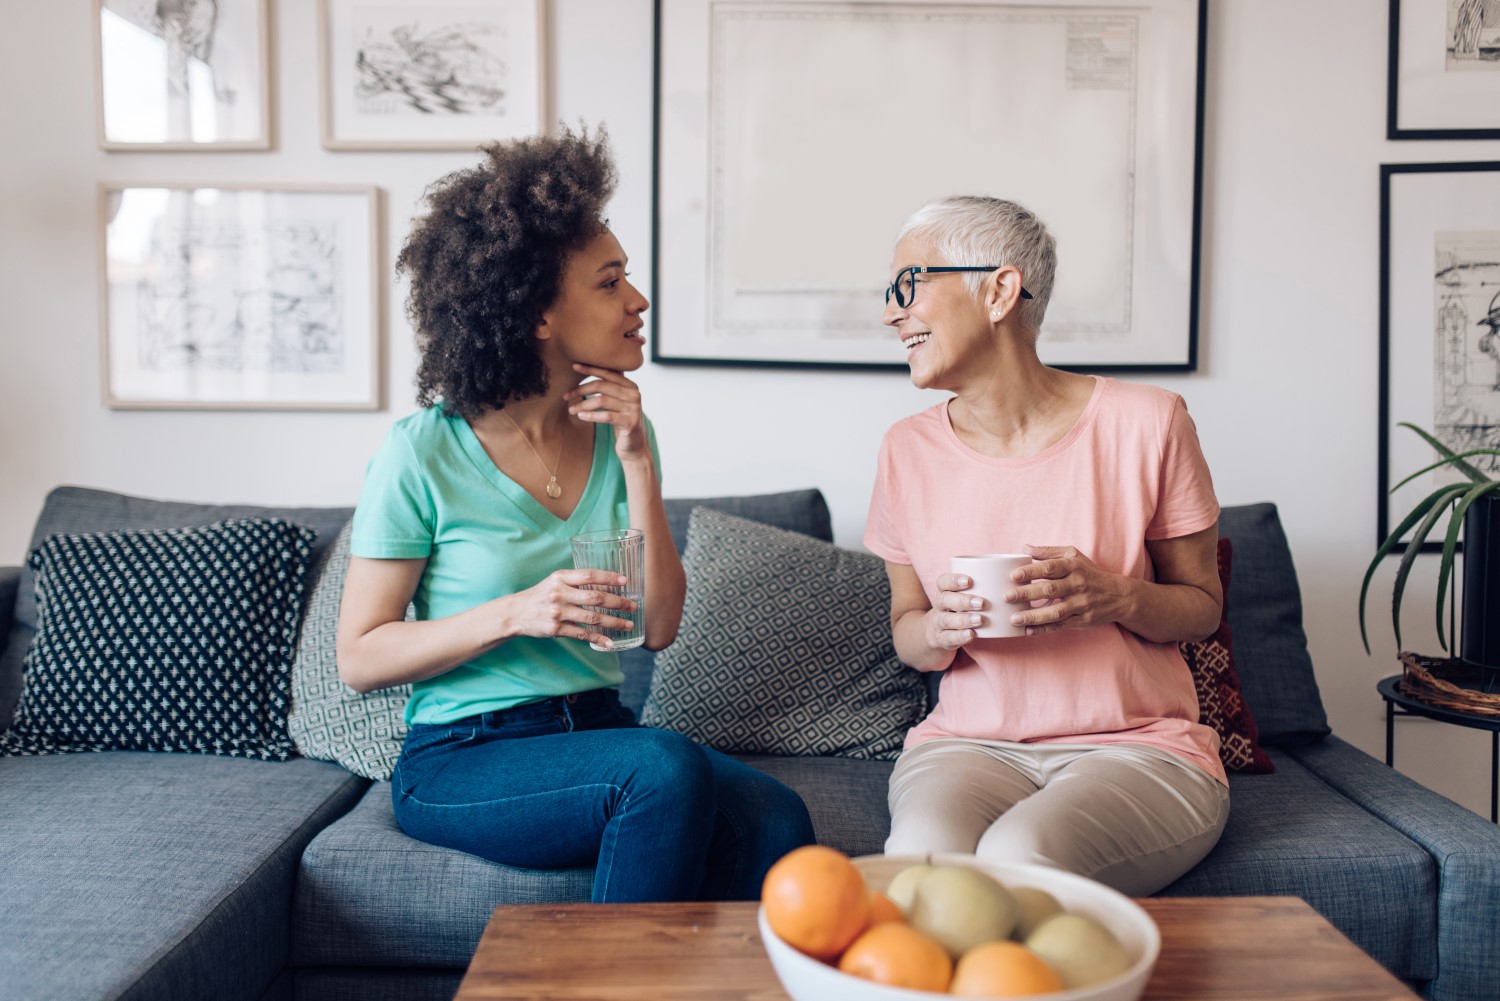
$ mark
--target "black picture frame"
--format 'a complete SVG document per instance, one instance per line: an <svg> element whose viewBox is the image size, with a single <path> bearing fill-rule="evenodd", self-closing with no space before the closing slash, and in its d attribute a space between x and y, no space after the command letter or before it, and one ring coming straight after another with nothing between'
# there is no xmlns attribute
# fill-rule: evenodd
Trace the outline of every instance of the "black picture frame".
<svg viewBox="0 0 1500 1001"><path fill-rule="evenodd" d="M1417 52L1424 50L1411 36L1403 46L1403 0L1389 0L1388 49L1387 137L1391 140L1500 140L1500 60L1494 70L1467 74L1453 74L1451 80L1438 79L1440 75L1413 66ZM1440 103L1470 105L1488 110L1489 118L1474 125L1462 126L1401 121L1401 80L1414 76L1425 79L1431 86L1433 97L1444 98ZM1405 0L1409 14L1417 6L1430 17L1441 9L1446 21L1447 0ZM1473 101L1474 82L1486 83L1485 77L1494 86L1487 89L1488 101Z"/></svg>
<svg viewBox="0 0 1500 1001"><path fill-rule="evenodd" d="M1381 544L1394 526L1390 515L1392 485L1438 458L1416 435L1395 425L1406 420L1442 438L1444 425L1435 417L1439 391L1446 395L1450 382L1437 355L1437 341L1448 336L1446 301L1440 307L1435 300L1446 273L1461 270L1456 258L1453 267L1440 266L1437 238L1448 230L1488 234L1496 259L1463 264L1463 282L1450 285L1460 305L1470 283L1478 285L1481 300L1495 287L1494 301L1500 302L1500 161L1381 164L1380 168L1379 269L1379 371L1376 543ZM1500 439L1500 418L1493 424L1462 424L1461 432ZM1458 359L1478 360L1472 344L1464 344ZM1431 482L1420 482L1403 489L1421 494L1431 489ZM1472 320L1473 312L1450 326L1460 334ZM1421 552L1441 552L1441 542L1427 541ZM1496 394L1500 396L1500 355L1495 356ZM1470 197L1477 186L1487 197L1477 205ZM1393 450L1401 449L1404 461L1393 463ZM1405 553L1409 544L1402 542L1393 551ZM1480 301L1479 310L1492 308Z"/></svg>
<svg viewBox="0 0 1500 1001"><path fill-rule="evenodd" d="M1114 361L1103 354L1108 348L1097 348L1100 358L1053 358L1044 342L1043 361L1060 368L1084 373L1184 373L1198 370L1198 353L1203 208L1204 112L1208 0L1147 0L1143 3L1117 3L1118 8L1181 11L1192 49L1190 71L1184 72L1174 95L1191 88L1192 106L1181 125L1185 141L1177 146L1192 183L1177 186L1175 190L1191 187L1179 217L1189 220L1175 246L1186 246L1187 260L1176 288L1181 290L1181 329L1171 328L1172 356L1142 361L1122 358ZM890 362L857 360L835 349L825 358L753 357L731 354L706 354L677 344L672 328L684 314L701 319L704 312L672 292L664 274L678 258L688 257L686 266L705 271L706 245L698 255L664 254L664 240L670 243L663 203L665 164L674 162L663 150L663 136L668 116L664 108L663 79L664 52L672 26L664 24L664 6L708 0L654 0L652 217L650 355L655 364L744 368L908 372L908 366L896 354ZM1097 12L1100 5L1082 0L1063 0ZM879 314L878 290L872 294L872 312ZM993 4L989 7L1024 9L1021 4ZM1136 302L1155 298L1136 291ZM810 222L806 233L815 234L817 222ZM1180 260L1184 251L1174 249L1170 254ZM702 48L706 39L697 38L691 43Z"/></svg>

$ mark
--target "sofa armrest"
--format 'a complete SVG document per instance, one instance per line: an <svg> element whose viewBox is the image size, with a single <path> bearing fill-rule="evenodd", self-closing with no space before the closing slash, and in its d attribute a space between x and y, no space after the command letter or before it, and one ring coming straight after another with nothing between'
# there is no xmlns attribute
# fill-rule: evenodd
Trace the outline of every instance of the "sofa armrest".
<svg viewBox="0 0 1500 1001"><path fill-rule="evenodd" d="M1500 979L1500 956L1492 948L1500 936L1500 910L1494 903L1500 896L1500 827L1406 777L1344 741L1332 736L1316 743L1286 751L1327 784L1422 847L1431 855L1437 874L1437 950L1441 960L1438 977L1428 985L1427 996L1435 1001L1444 1001L1493 996Z"/></svg>
<svg viewBox="0 0 1500 1001"><path fill-rule="evenodd" d="M0 649L3 649L14 619L15 604L21 580L21 566L0 566Z"/></svg>

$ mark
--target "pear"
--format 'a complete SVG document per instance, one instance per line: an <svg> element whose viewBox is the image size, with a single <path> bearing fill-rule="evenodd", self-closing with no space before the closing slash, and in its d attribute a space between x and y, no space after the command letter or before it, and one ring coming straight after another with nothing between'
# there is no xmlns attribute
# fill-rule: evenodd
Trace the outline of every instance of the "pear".
<svg viewBox="0 0 1500 1001"><path fill-rule="evenodd" d="M907 910L909 923L940 943L955 959L976 945L1009 937L1021 915L1020 906L1008 890L990 876L976 869L964 866L936 866L917 883L911 909Z"/></svg>
<svg viewBox="0 0 1500 1001"><path fill-rule="evenodd" d="M933 866L924 863L911 866L900 871L892 880L884 893L907 914L911 912L913 900L917 886L923 877L933 870Z"/></svg>
<svg viewBox="0 0 1500 1001"><path fill-rule="evenodd" d="M1058 975L1069 989L1088 986L1117 976L1130 968L1133 962L1123 946L1110 931L1093 919L1075 913L1061 913L1045 920L1026 939L1024 944L1043 959Z"/></svg>
<svg viewBox="0 0 1500 1001"><path fill-rule="evenodd" d="M1016 939L1023 941L1045 920L1063 911L1062 907L1055 897L1043 890L1027 887L1013 887L1010 891L1020 907L1021 915L1013 934Z"/></svg>

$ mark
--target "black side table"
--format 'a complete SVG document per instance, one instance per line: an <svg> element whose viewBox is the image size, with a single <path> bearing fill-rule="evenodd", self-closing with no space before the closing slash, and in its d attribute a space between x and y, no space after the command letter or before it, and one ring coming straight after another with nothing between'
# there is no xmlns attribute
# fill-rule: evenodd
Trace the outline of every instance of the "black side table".
<svg viewBox="0 0 1500 1001"><path fill-rule="evenodd" d="M1397 715L1424 717L1473 729L1488 730L1491 734L1491 789L1490 820L1500 824L1500 717L1469 713L1437 706L1412 698L1397 688L1402 676L1396 675L1381 680L1376 687L1386 706L1385 749L1385 764L1393 767L1394 722Z"/></svg>

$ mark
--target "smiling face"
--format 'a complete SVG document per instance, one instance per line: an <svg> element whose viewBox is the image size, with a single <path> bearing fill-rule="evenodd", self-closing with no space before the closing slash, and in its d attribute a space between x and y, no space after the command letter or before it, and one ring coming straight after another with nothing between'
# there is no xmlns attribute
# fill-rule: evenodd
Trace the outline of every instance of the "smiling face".
<svg viewBox="0 0 1500 1001"><path fill-rule="evenodd" d="M903 308L892 295L885 308L882 322L896 330L906 351L912 381L918 388L956 389L966 370L976 367L982 354L993 344L994 336L982 301L969 291L960 272L914 275L914 298ZM931 248L929 241L918 234L911 234L899 241L894 252L890 276L893 281L901 270L914 266L943 266L952 264Z"/></svg>
<svg viewBox="0 0 1500 1001"><path fill-rule="evenodd" d="M557 298L543 314L537 336L551 344L551 349L559 354L564 367L573 362L619 371L634 371L644 364L641 314L650 307L648 301L628 280L625 269L627 257L612 232L604 230L568 259Z"/></svg>

